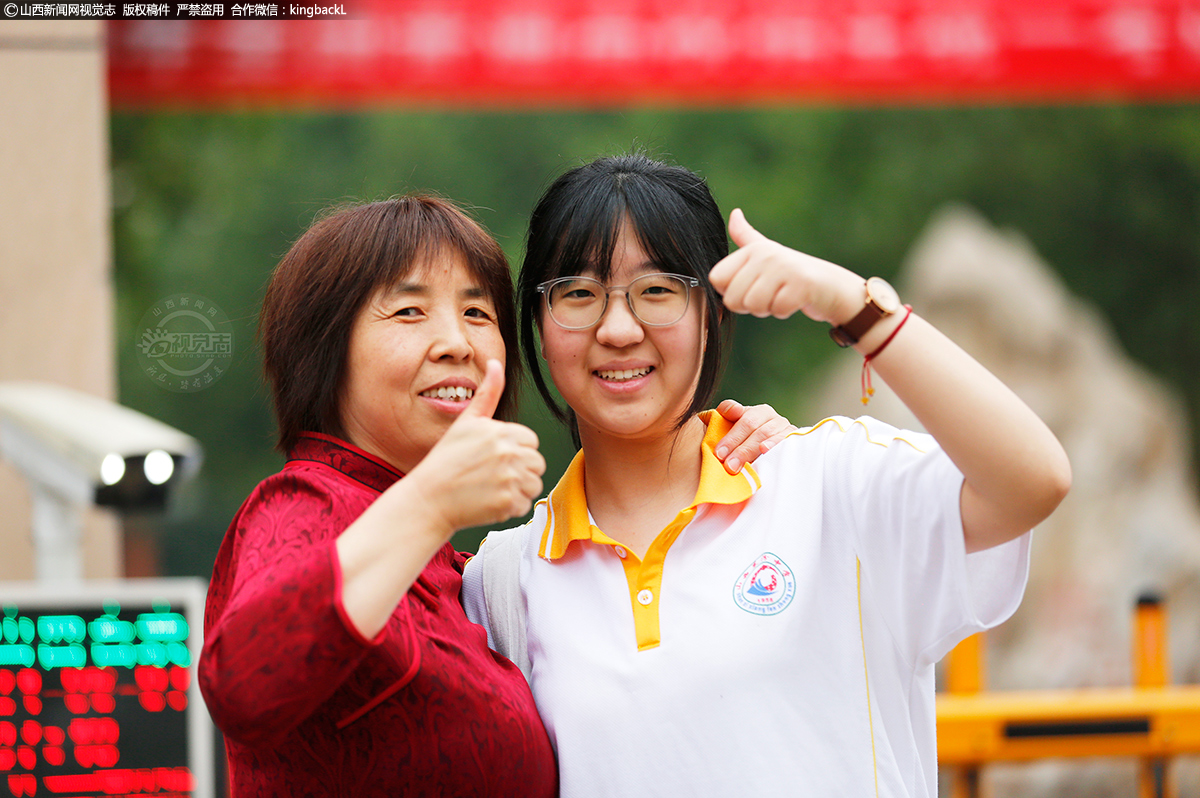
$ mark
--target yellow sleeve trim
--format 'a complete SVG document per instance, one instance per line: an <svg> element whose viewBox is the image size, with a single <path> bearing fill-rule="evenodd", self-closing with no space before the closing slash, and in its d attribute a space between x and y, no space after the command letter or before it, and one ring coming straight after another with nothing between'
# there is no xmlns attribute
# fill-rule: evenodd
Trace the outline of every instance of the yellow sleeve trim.
<svg viewBox="0 0 1200 798"><path fill-rule="evenodd" d="M887 448L893 442L899 441L908 445L923 455L927 450L901 435L896 435L887 440L876 440L871 437L871 429L860 419L853 419L850 426L858 425L862 427L869 443ZM848 432L848 428L843 426L841 417L828 417L807 428L800 429L789 433L786 437L808 435L827 423L831 423L844 433Z"/></svg>

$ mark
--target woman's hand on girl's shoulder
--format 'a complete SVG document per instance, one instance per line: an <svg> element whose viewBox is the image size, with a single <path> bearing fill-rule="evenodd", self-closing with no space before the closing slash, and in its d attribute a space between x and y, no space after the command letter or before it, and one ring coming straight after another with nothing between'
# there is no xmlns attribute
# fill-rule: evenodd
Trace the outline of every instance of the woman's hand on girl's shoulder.
<svg viewBox="0 0 1200 798"><path fill-rule="evenodd" d="M732 474L738 473L743 465L753 462L759 455L763 454L797 428L768 404L760 404L747 407L732 399L726 399L720 403L716 409L727 421L734 422L733 427L718 443L714 450L715 455L723 462L728 472Z"/></svg>

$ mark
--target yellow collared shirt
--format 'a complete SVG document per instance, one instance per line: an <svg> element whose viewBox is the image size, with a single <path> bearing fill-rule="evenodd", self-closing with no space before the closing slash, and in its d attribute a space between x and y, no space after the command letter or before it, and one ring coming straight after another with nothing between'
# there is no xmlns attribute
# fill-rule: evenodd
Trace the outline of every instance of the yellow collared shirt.
<svg viewBox="0 0 1200 798"><path fill-rule="evenodd" d="M576 461L522 529L518 572L532 691L558 756L562 797L776 794L826 796L936 796L937 786L933 664L961 639L1004 620L1018 606L1027 574L1029 535L988 551L966 555L959 510L962 476L930 436L896 430L873 419L832 418L791 435L739 475L728 475L710 451L724 430L717 415L709 418L698 495L656 538L640 561L592 523L584 496L582 457ZM475 559L464 574L463 600L471 619L488 626Z"/></svg>
<svg viewBox="0 0 1200 798"><path fill-rule="evenodd" d="M582 450L578 453L548 498L549 505L538 554L549 562L561 559L575 541L586 541L610 549L622 563L627 583L639 651L660 645L659 598L661 594L664 564L671 546L703 505L723 505L735 507L750 498L761 486L757 472L748 464L737 474L729 474L714 453L714 448L732 426L720 414L710 411L701 415L707 426L701 446L701 474L696 496L656 537L642 559L608 536L595 525L588 508L584 487L584 456Z"/></svg>

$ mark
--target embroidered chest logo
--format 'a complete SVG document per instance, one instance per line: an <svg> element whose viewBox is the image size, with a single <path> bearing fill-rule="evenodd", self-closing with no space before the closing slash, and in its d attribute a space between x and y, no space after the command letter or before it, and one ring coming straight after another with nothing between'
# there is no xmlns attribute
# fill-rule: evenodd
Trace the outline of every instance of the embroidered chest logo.
<svg viewBox="0 0 1200 798"><path fill-rule="evenodd" d="M754 561L740 576L735 583L733 591L734 600L740 608L753 614L767 616L777 614L786 608L794 598L796 587L795 578L790 568L778 556L766 551Z"/></svg>

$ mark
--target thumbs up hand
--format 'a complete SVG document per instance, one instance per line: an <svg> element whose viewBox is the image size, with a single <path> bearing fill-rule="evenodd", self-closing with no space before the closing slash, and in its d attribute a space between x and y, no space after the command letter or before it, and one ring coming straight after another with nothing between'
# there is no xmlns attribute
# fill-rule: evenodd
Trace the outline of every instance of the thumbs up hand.
<svg viewBox="0 0 1200 798"><path fill-rule="evenodd" d="M470 402L439 441L405 479L417 481L446 524L448 533L467 527L498 523L527 513L541 493L545 462L538 450L538 439L535 433L523 425L499 421L492 418L503 391L505 382L503 366L495 359L487 363L486 375Z"/></svg>
<svg viewBox="0 0 1200 798"><path fill-rule="evenodd" d="M488 360L484 380L475 391L472 400L459 416L455 423L469 423L463 419L479 418L492 419L503 393L505 385L504 367L496 360Z"/></svg>
<svg viewBox="0 0 1200 798"><path fill-rule="evenodd" d="M850 316L856 298L861 302L863 278L837 265L797 251L771 240L751 226L739 208L730 214L729 233L738 249L717 263L710 272L709 278L715 289L722 294L725 305L733 312L763 317L787 318L799 310L814 321L841 321Z"/></svg>

